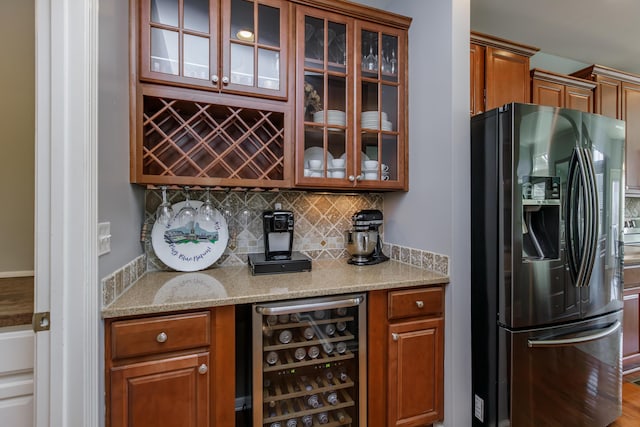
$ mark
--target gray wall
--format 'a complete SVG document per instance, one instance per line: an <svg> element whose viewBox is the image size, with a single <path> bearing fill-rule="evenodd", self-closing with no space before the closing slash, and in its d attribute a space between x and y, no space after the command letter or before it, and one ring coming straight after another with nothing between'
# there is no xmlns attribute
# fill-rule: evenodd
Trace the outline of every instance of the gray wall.
<svg viewBox="0 0 640 427"><path fill-rule="evenodd" d="M144 217L143 188L129 183L129 88L128 84L129 70L129 14L127 1L101 1L99 16L99 74L98 139L99 151L98 214L99 222L111 222L111 252L99 257L99 279L104 277L128 263L143 253L143 247L139 240L140 231Z"/></svg>
<svg viewBox="0 0 640 427"><path fill-rule="evenodd" d="M0 168L0 195L3 201L0 211L0 226L3 244L0 250L0 275L11 276L18 272L32 272L34 268L34 212L35 182L34 178L35 144L35 1L14 1L0 1L0 43L2 55L0 62L0 92L2 96L0 103L0 118L2 161Z"/></svg>
<svg viewBox="0 0 640 427"><path fill-rule="evenodd" d="M414 17L409 36L409 153L410 192L403 194L390 194L385 196L385 237L389 242L444 254L450 257L450 282L446 294L445 323L445 426L471 426L470 296L470 263L469 240L470 217L469 194L469 120L468 110L469 78L469 0L405 0L401 2L387 2L389 10Z"/></svg>

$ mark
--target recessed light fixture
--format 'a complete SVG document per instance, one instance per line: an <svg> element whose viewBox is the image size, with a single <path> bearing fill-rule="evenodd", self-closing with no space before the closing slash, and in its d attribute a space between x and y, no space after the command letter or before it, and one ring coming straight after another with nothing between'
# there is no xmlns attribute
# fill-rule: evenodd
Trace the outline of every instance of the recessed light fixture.
<svg viewBox="0 0 640 427"><path fill-rule="evenodd" d="M239 30L236 35L239 40L252 42L253 40L254 42L254 33L250 30L242 29L244 30Z"/></svg>

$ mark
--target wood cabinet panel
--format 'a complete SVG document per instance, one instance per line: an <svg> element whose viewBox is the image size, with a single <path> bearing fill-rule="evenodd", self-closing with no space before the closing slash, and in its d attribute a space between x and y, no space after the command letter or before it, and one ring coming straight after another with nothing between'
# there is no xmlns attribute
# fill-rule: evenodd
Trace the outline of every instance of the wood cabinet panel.
<svg viewBox="0 0 640 427"><path fill-rule="evenodd" d="M208 346L210 333L209 329L210 317L208 312L201 312L192 314L169 316L160 316L149 318L112 323L112 355L114 359L180 350L202 346Z"/></svg>
<svg viewBox="0 0 640 427"><path fill-rule="evenodd" d="M485 78L486 92L486 111L503 105L510 102L516 102L525 103L529 102L530 97L529 86L529 58L496 48L488 47L486 51L485 65L486 67L486 76L495 76L495 78Z"/></svg>
<svg viewBox="0 0 640 427"><path fill-rule="evenodd" d="M209 427L209 353L195 354L114 368L111 373L112 410L111 427L172 427L176 426L193 427Z"/></svg>
<svg viewBox="0 0 640 427"><path fill-rule="evenodd" d="M640 353L640 302L638 290L630 292L625 292L624 299L623 326L623 358Z"/></svg>
<svg viewBox="0 0 640 427"><path fill-rule="evenodd" d="M484 110L484 102L485 104L484 93L485 67L485 48L472 42L470 45L470 98L470 114L472 115L482 113Z"/></svg>
<svg viewBox="0 0 640 427"><path fill-rule="evenodd" d="M444 286L426 286L402 290L369 292L368 299L368 398L367 414L369 427L408 426L425 426L442 419L443 413L444 338L443 334ZM425 302L423 311L410 317L403 317L416 311L416 298Z"/></svg>
<svg viewBox="0 0 640 427"><path fill-rule="evenodd" d="M388 317L390 320L400 318L432 315L439 315L443 312L444 296L443 288L435 287L436 288L415 289L400 291L389 291L389 310Z"/></svg>
<svg viewBox="0 0 640 427"><path fill-rule="evenodd" d="M594 104L593 91L579 88L567 87L565 95L565 104L566 108L568 108L590 113L594 112Z"/></svg>
<svg viewBox="0 0 640 427"><path fill-rule="evenodd" d="M544 81L534 79L532 83L532 102L535 104L557 107L561 107L564 105L565 91L565 87L560 84Z"/></svg>
<svg viewBox="0 0 640 427"><path fill-rule="evenodd" d="M443 351L443 322L442 318L410 321L389 325L389 368L388 372L389 396L396 399L389 405L388 426L424 426L438 420L443 412L442 386L443 382L442 357Z"/></svg>
<svg viewBox="0 0 640 427"><path fill-rule="evenodd" d="M588 80L534 68L531 72L531 79L532 95L531 102L535 104L574 109L585 112L593 112L593 92L597 85L593 82Z"/></svg>
<svg viewBox="0 0 640 427"><path fill-rule="evenodd" d="M143 317L132 319L108 319L105 326L106 422L106 427L164 427L185 426L189 427L234 426L235 420L235 306L224 306L196 312ZM156 347L156 338L160 325L168 337L164 343L177 342L173 347ZM114 357L116 348L120 357Z"/></svg>
<svg viewBox="0 0 640 427"><path fill-rule="evenodd" d="M622 115L621 88L621 81L599 76L597 79L598 84L595 106L595 112L608 117L620 119Z"/></svg>
<svg viewBox="0 0 640 427"><path fill-rule="evenodd" d="M471 78L470 109L472 115L480 113L503 105L510 102L517 102L526 103L530 102L530 93L529 58L540 49L481 33L471 32L470 58Z"/></svg>
<svg viewBox="0 0 640 427"><path fill-rule="evenodd" d="M633 192L640 192L640 85L622 82L622 120L626 120L626 148L625 152L626 172L626 190Z"/></svg>
<svg viewBox="0 0 640 427"><path fill-rule="evenodd" d="M622 356L623 370L635 370L640 367L640 288L628 288L624 290L623 321L623 341Z"/></svg>

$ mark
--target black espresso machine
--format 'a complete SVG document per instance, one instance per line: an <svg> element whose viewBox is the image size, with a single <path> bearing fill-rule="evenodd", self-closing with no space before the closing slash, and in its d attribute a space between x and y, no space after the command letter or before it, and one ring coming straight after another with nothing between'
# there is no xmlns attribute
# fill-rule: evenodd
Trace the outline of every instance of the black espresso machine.
<svg viewBox="0 0 640 427"><path fill-rule="evenodd" d="M263 211L264 252L261 254L248 254L248 263L253 275L307 271L311 271L311 262L309 258L298 252L292 250L293 245L294 227L294 217L293 212L286 210L282 210L280 205L276 203L276 209Z"/></svg>

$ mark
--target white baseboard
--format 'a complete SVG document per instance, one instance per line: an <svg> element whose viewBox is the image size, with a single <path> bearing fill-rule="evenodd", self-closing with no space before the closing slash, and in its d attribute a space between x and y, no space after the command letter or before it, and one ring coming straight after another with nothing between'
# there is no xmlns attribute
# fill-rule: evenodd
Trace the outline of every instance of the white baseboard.
<svg viewBox="0 0 640 427"><path fill-rule="evenodd" d="M23 277L29 277L34 276L34 271L32 270L30 271L18 271L0 272L0 278L4 278Z"/></svg>
<svg viewBox="0 0 640 427"><path fill-rule="evenodd" d="M241 397L236 397L235 402L235 410L238 411L242 410L245 404L247 408L251 408L251 396L243 396Z"/></svg>

